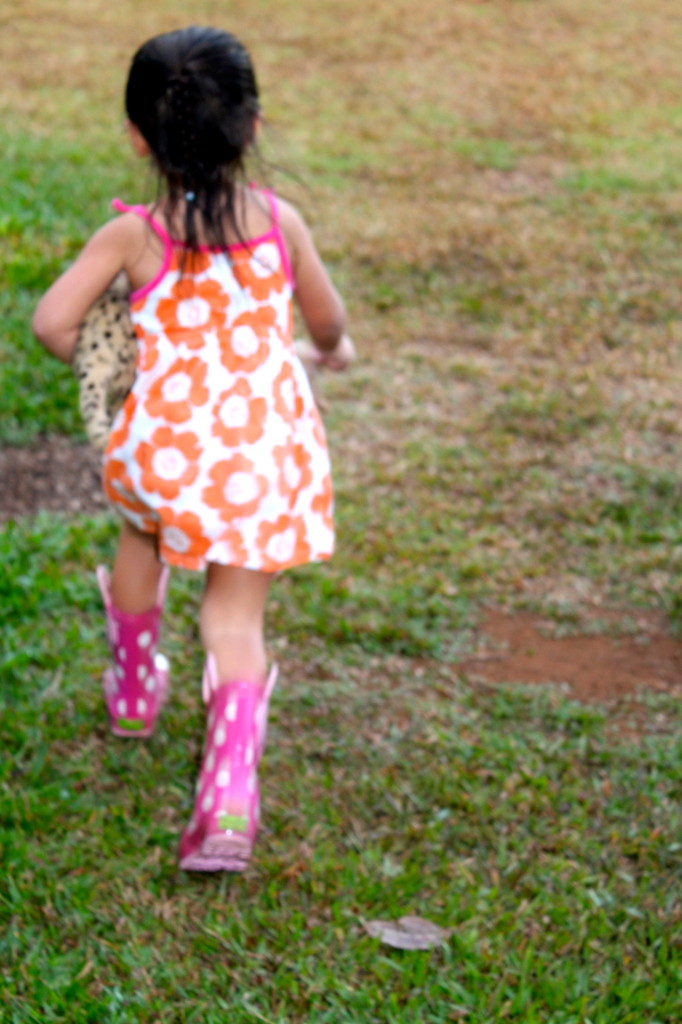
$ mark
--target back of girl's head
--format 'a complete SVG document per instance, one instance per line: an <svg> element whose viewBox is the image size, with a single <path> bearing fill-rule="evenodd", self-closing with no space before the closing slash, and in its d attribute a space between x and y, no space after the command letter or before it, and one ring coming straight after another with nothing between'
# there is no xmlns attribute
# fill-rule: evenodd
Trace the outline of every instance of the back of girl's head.
<svg viewBox="0 0 682 1024"><path fill-rule="evenodd" d="M167 185L170 216L184 200L186 242L193 248L196 244L195 210L199 212L211 243L225 245L224 218L236 229L234 185L244 172L244 157L252 141L259 110L257 83L250 57L243 45L232 34L212 28L191 27L153 37L141 46L132 60L125 97L127 115L143 136Z"/></svg>

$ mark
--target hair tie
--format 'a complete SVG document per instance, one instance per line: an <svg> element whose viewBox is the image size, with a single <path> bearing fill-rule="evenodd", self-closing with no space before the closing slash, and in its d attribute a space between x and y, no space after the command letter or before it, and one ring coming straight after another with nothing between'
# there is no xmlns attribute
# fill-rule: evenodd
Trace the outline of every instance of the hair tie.
<svg viewBox="0 0 682 1024"><path fill-rule="evenodd" d="M186 192L185 193L185 199L186 201L191 203L192 202L196 199L196 196L194 191L188 191Z"/></svg>

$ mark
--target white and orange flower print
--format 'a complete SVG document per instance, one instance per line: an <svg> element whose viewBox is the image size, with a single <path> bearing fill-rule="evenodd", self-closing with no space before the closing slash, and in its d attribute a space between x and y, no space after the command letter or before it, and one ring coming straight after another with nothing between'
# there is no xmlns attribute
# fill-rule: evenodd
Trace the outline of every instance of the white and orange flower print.
<svg viewBox="0 0 682 1024"><path fill-rule="evenodd" d="M116 496L132 510L137 510L140 503L136 500L133 504L134 488L128 470L124 462L114 459L109 459L106 463L103 478L104 489L108 496Z"/></svg>
<svg viewBox="0 0 682 1024"><path fill-rule="evenodd" d="M131 477L125 464L118 460L110 459L105 462L103 477L103 488L110 501L124 510L139 528L147 532L155 532L156 524L156 519L145 502L137 496Z"/></svg>
<svg viewBox="0 0 682 1024"><path fill-rule="evenodd" d="M205 503L209 508L218 510L222 518L228 522L235 518L244 518L254 515L268 490L268 481L266 477L256 473L254 463L242 455L238 454L229 459L218 463L210 469L209 476L213 484L204 489L202 496Z"/></svg>
<svg viewBox="0 0 682 1024"><path fill-rule="evenodd" d="M191 349L201 348L204 342L203 334L225 325L226 311L230 300L218 281L211 280L195 281L192 277L183 276L173 286L170 297L159 300L156 309L156 316L167 338L174 344L183 342Z"/></svg>
<svg viewBox="0 0 682 1024"><path fill-rule="evenodd" d="M253 312L243 313L235 319L229 330L219 330L217 333L220 344L222 364L232 373L250 373L263 364L270 354L270 332L275 326L276 312L270 307L263 307Z"/></svg>
<svg viewBox="0 0 682 1024"><path fill-rule="evenodd" d="M163 376L157 377L147 393L145 400L145 408L150 416L160 418L174 424L182 424L190 419L194 408L205 404L209 399L210 392L204 384L207 373L207 366L198 356L190 359L177 359Z"/></svg>
<svg viewBox="0 0 682 1024"><path fill-rule="evenodd" d="M234 385L220 394L214 409L214 421L211 432L222 440L227 446L234 447L242 443L252 444L263 435L267 410L267 401L261 397L254 397L251 387L246 378L240 377Z"/></svg>
<svg viewBox="0 0 682 1024"><path fill-rule="evenodd" d="M304 409L303 401L296 384L296 379L293 367L290 363L285 363L275 379L273 387L276 411L288 423L293 424L298 417L302 416Z"/></svg>
<svg viewBox="0 0 682 1024"><path fill-rule="evenodd" d="M326 449L326 436L320 415L316 407L313 407L309 412L309 417L312 422L312 434L315 444L322 449Z"/></svg>
<svg viewBox="0 0 682 1024"><path fill-rule="evenodd" d="M214 550L216 555L215 560L225 564L244 566L249 564L248 550L244 542L242 531L234 525L228 525L219 535Z"/></svg>
<svg viewBox="0 0 682 1024"><path fill-rule="evenodd" d="M138 326L136 329L136 333L138 340L137 365L137 372L145 372L151 370L156 363L159 357L159 352L157 346L157 337L154 333L149 332Z"/></svg>
<svg viewBox="0 0 682 1024"><path fill-rule="evenodd" d="M274 242L265 242L256 245L253 249L245 247L236 250L231 254L235 278L242 289L248 290L254 299L260 302L270 297L273 292L282 291L286 283L286 278L279 249Z"/></svg>
<svg viewBox="0 0 682 1024"><path fill-rule="evenodd" d="M192 431L176 433L169 425L156 428L149 442L143 441L137 446L134 457L141 471L141 487L151 494L157 494L167 501L177 498L182 489L190 485L198 475L198 461L202 450L197 437Z"/></svg>
<svg viewBox="0 0 682 1024"><path fill-rule="evenodd" d="M199 516L190 511L177 512L167 506L163 506L158 509L158 515L162 525L162 540L164 548L169 548L176 554L190 558L202 559L210 546L211 541L204 536L202 522Z"/></svg>
<svg viewBox="0 0 682 1024"><path fill-rule="evenodd" d="M333 532L333 496L331 475L327 474L324 479L318 494L313 499L311 503L312 510L321 516L327 529Z"/></svg>
<svg viewBox="0 0 682 1024"><path fill-rule="evenodd" d="M137 398L133 390L131 391L126 398L115 419L114 424L107 443L107 450L113 451L125 442L128 436L130 425L134 417L137 404Z"/></svg>
<svg viewBox="0 0 682 1024"><path fill-rule="evenodd" d="M289 503L292 507L298 494L312 482L311 456L304 445L290 441L286 445L275 447L273 451L275 462L278 468L278 488L281 495L289 499Z"/></svg>
<svg viewBox="0 0 682 1024"><path fill-rule="evenodd" d="M261 555L261 566L264 571L276 571L283 566L305 563L310 560L311 550L308 542L305 522L301 516L293 517L284 513L273 522L265 522L260 525L258 532L257 545Z"/></svg>

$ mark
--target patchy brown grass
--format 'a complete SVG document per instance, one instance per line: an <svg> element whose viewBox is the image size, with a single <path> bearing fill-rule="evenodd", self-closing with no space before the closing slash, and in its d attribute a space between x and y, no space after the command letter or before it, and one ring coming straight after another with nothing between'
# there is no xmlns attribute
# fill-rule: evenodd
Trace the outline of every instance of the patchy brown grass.
<svg viewBox="0 0 682 1024"><path fill-rule="evenodd" d="M682 193L677 135L682 114L682 23L671 18L668 0L624 0L615 12L610 0L518 0L397 2L328 4L226 3L104 4L90 0L34 0L7 5L0 49L4 70L0 105L9 125L101 140L119 131L122 81L132 49L149 34L192 21L214 21L242 35L256 57L267 123L265 156L301 172L302 180L275 174L280 186L302 204L348 301L362 362L348 379L324 380L342 499L350 514L372 494L376 523L405 515L467 534L470 574L486 597L508 608L525 607L569 615L579 629L599 608L637 604L668 613L675 603L680 551L674 525L674 495L650 501L652 474L674 491L680 432L682 305L679 294ZM446 579L460 565L428 556L423 565L424 583ZM631 531L605 517L606 511L637 521ZM662 534L657 543L645 538L645 522Z"/></svg>
<svg viewBox="0 0 682 1024"><path fill-rule="evenodd" d="M190 788L201 746L197 580L178 574L173 578L163 640L173 665L173 698L151 745L111 744L95 683L102 669L101 612L91 571L111 556L113 530L105 518L39 516L11 524L0 533L7 576L1 702L9 692L9 714L0 716L7 870L3 994L12 1019L139 1021L680 1021L680 436L682 173L679 170L682 23L669 0L3 0L0 88L4 132L26 144L18 167L66 136L74 163L94 157L95 176L120 160L121 87L130 54L143 37L190 21L214 21L238 32L252 48L260 74L267 127L265 157L301 174L273 173L279 188L300 202L346 299L362 360L348 375L320 379L336 469L339 552L328 566L283 575L273 590L268 626L281 672L263 765L264 824L252 870L243 879L184 878L175 868L177 833L192 805ZM27 259L17 267L15 325L29 307L37 277L77 245L109 195L105 183L82 191L102 205L85 211L72 200L64 178L45 176L47 220L60 238L35 229L41 245L23 233L28 194L0 215L0 254L22 245ZM397 956L370 944L360 922L412 912L455 928L450 948ZM72 449L41 447L45 492ZM43 425L60 409L28 404ZM20 325L8 351L25 360Z"/></svg>

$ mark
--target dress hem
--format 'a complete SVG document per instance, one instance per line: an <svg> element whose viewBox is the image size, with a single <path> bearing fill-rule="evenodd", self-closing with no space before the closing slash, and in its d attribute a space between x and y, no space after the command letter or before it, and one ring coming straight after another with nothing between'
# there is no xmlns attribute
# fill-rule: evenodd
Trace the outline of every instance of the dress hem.
<svg viewBox="0 0 682 1024"><path fill-rule="evenodd" d="M166 549L161 549L158 556L162 562L172 568L178 568L193 571L204 571L209 564L214 564L246 569L253 571L275 574L300 566L310 564L318 564L330 560L333 555L333 551L326 554L320 554L310 558L293 560L275 565L257 564L233 561L220 561L216 559L197 558L184 556L174 551L172 560Z"/></svg>

